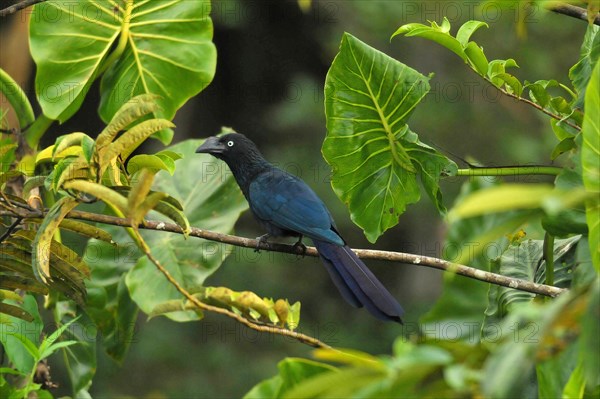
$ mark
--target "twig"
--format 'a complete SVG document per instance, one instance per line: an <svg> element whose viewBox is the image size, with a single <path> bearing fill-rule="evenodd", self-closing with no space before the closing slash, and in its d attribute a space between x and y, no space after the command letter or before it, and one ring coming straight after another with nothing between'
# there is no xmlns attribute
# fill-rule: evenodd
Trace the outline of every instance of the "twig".
<svg viewBox="0 0 600 399"><path fill-rule="evenodd" d="M390 261L429 267L455 273L467 277L494 284L546 296L555 297L567 291L566 289L509 277L432 257L406 253L376 250L353 249L360 258ZM241 247L252 248L292 254L301 254L300 250L292 245L259 242L258 240L225 234L193 227L188 235L192 236ZM71 211L66 218L82 220L126 227L132 227L129 219L81 211ZM181 227L175 224L156 221L146 221L138 228L183 234ZM0 210L0 215L19 216L26 218L34 218L39 217L39 212L33 212L29 215L27 211L19 210L12 214ZM313 247L307 247L303 255L317 257L319 252Z"/></svg>
<svg viewBox="0 0 600 399"><path fill-rule="evenodd" d="M5 17L5 16L13 14L18 11L33 5L46 1L47 0L25 0L23 1L15 4L4 9L0 10L0 17Z"/></svg>
<svg viewBox="0 0 600 399"><path fill-rule="evenodd" d="M581 130L581 127L567 120L559 115L555 114L538 104L528 99L514 94L509 92L503 88L496 85L486 76L480 75L472 66L471 68L472 70L490 84L504 94L519 101L523 102L535 108L549 116L554 119L561 121L575 129L579 131Z"/></svg>
<svg viewBox="0 0 600 399"><path fill-rule="evenodd" d="M23 218L17 216L15 220L0 237L0 243L2 243L6 238L10 236L10 235L16 228L21 222Z"/></svg>
<svg viewBox="0 0 600 399"><path fill-rule="evenodd" d="M141 248L147 257L155 266L179 292L199 309L216 313L221 314L234 319L252 329L262 332L280 335L292 338L300 342L314 347L321 348L331 349L331 347L318 339L307 335L280 327L261 324L257 324L237 314L226 309L209 305L202 302L192 295L175 280L171 275L152 254L149 248L140 234L138 228L132 228L136 235Z"/></svg>
<svg viewBox="0 0 600 399"><path fill-rule="evenodd" d="M569 4L560 3L558 4L552 4L547 7L550 11L583 20L587 22L588 20L588 11L584 8L583 8ZM597 13L594 17L593 24L600 25L600 13Z"/></svg>

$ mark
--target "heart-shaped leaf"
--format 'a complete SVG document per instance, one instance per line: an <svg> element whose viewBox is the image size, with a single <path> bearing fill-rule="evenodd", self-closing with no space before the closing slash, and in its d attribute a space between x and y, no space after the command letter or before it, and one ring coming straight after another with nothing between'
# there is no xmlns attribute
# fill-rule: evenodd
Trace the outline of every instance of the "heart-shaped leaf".
<svg viewBox="0 0 600 399"><path fill-rule="evenodd" d="M325 103L328 133L322 148L325 159L333 168L332 185L339 198L348 205L352 220L363 229L368 239L373 242L387 229L397 224L399 215L404 212L407 204L416 202L421 197L416 175L420 174L425 188L438 207L442 210L437 182L446 167L452 171L452 162L418 141L417 135L408 128L407 121L414 108L429 90L428 78L346 33L343 38L340 49L327 75L325 89Z"/></svg>

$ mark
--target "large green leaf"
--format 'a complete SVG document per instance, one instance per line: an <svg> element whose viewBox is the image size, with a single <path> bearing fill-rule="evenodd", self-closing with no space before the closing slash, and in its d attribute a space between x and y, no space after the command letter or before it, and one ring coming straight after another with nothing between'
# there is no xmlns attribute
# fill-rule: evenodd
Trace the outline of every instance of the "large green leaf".
<svg viewBox="0 0 600 399"><path fill-rule="evenodd" d="M587 234L588 228L586 223L585 208L584 203L580 203L575 206L564 209L559 212L547 215L542 219L542 225L546 231L554 236L560 236L565 237L574 234ZM582 190L583 184L581 173L577 170L565 169L555 178L555 190L565 192L574 192Z"/></svg>
<svg viewBox="0 0 600 399"><path fill-rule="evenodd" d="M244 399L275 398L280 398L300 383L321 374L336 371L336 368L327 364L300 358L287 358L278 363L279 374L254 386L249 392L244 395Z"/></svg>
<svg viewBox="0 0 600 399"><path fill-rule="evenodd" d="M205 88L213 78L216 65L216 49L211 40L213 32L209 1L177 1L161 2L129 0L121 3L105 0L84 0L72 3L55 0L36 5L30 27L30 39L32 55L37 65L36 93L45 115L62 122L68 119L80 106L93 81L102 73L100 115L107 123L122 104L137 94L152 93L159 95L160 110L155 112L155 117L172 119L176 111L185 101ZM170 135L160 137L164 141L170 141Z"/></svg>
<svg viewBox="0 0 600 399"><path fill-rule="evenodd" d="M91 277L88 286L88 293L86 305L86 311L98 328L103 339L102 343L107 353L115 360L119 362L123 360L133 340L133 333L138 312L138 308L131 298L125 284L125 276L142 254L131 240L123 228L108 225L105 230L109 233L117 244L111 244L105 241L94 239L89 240L85 251L84 260L91 268Z"/></svg>
<svg viewBox="0 0 600 399"><path fill-rule="evenodd" d="M574 106L580 108L584 107L584 100L587 87L594 67L600 56L600 27L591 23L587 29L581 48L579 61L569 70L569 76L577 92L578 96Z"/></svg>
<svg viewBox="0 0 600 399"><path fill-rule="evenodd" d="M332 185L339 198L348 205L353 221L363 229L368 239L373 242L386 230L395 225L408 204L419 200L420 194L416 176L420 174L424 187L439 209L443 211L437 181L441 175L455 169L455 165L432 149L419 142L416 135L409 130L407 120L416 106L429 90L428 78L346 33L342 39L340 49L327 75L325 86L325 106L328 133L322 148L325 159L333 168Z"/></svg>
<svg viewBox="0 0 600 399"><path fill-rule="evenodd" d="M505 276L538 283L544 283L546 278L546 262L543 258L543 240L526 240L520 243L511 245L496 259L492 260L492 271ZM486 316L484 330L491 327L493 335L498 322L517 305L530 301L536 295L513 288L491 285L488 294L488 306L485 312ZM576 260L577 244L582 236L578 235L567 239L555 240L553 249L554 255L554 286L566 288L570 287L574 271L578 265Z"/></svg>
<svg viewBox="0 0 600 399"><path fill-rule="evenodd" d="M585 100L585 112L584 121L582 129L582 137L581 160L583 180L586 190L595 194L594 198L590 199L586 205L586 216L589 232L589 241L593 264L596 270L600 272L600 89L600 62L597 62L593 71L586 91Z"/></svg>
<svg viewBox="0 0 600 399"><path fill-rule="evenodd" d="M562 392L571 374L575 368L577 363L577 346L571 345L565 351L554 357L538 363L536 367L537 380L538 384L539 399L554 399L562 396Z"/></svg>
<svg viewBox="0 0 600 399"><path fill-rule="evenodd" d="M213 158L195 154L195 149L201 144L202 140L187 140L171 147L170 150L182 154L184 158L176 161L176 170L173 176L163 170L157 174L153 188L159 191L167 192L180 200L191 225L205 229L225 233L231 233L234 224L240 215L248 206L231 174L226 172L224 164ZM182 235L167 234L159 231L146 231L142 234L152 250L153 254L178 282L191 292L198 291L207 277L216 270L231 250L228 246L196 238L185 239ZM181 295L146 257L141 257L127 275L126 282L133 299L145 313L151 313L157 305L172 299L181 299ZM166 314L172 319L182 321L199 318L195 312L188 311ZM217 168L211 163L217 163Z"/></svg>
<svg viewBox="0 0 600 399"><path fill-rule="evenodd" d="M167 2L140 1L135 3L131 18L127 47L122 55L106 72L102 79L100 113L103 120L108 121L126 100L138 94L153 93L160 96L158 102L161 109L155 113L155 117L171 120L178 109L190 98L202 91L213 79L216 68L216 48L212 42L213 28L210 16L211 4L209 0L193 1L180 0Z"/></svg>
<svg viewBox="0 0 600 399"><path fill-rule="evenodd" d="M85 0L71 3L57 0L34 5L30 26L30 45L32 56L37 65L36 82L36 94L45 116L63 122L71 117L81 105L87 92L100 70L102 63L115 43L122 29L122 12L113 12L113 5L108 1Z"/></svg>

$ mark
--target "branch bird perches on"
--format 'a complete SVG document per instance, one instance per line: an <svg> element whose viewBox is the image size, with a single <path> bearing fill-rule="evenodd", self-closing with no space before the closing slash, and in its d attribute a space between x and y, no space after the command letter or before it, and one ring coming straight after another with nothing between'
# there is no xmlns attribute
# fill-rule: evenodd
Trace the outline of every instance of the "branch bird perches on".
<svg viewBox="0 0 600 399"><path fill-rule="evenodd" d="M555 297L567 291L566 289L509 277L460 264L433 257L407 253L377 250L359 249L353 249L359 258L366 259L382 260L390 262L396 262L428 267L448 271L467 277L494 284L532 293L551 297ZM265 243L255 239L230 235L192 227L189 236L205 239L241 247L293 254L302 254L307 256L317 257L319 252L313 247L306 247L305 251L301 253L297 246L278 243ZM73 210L67 214L66 219L75 219L125 227L132 227L129 219L81 211ZM142 229L164 231L179 234L183 234L181 227L172 223L148 220L138 227ZM39 211L11 207L10 211L6 208L0 211L0 216L20 217L24 219L33 218L38 218L42 216Z"/></svg>

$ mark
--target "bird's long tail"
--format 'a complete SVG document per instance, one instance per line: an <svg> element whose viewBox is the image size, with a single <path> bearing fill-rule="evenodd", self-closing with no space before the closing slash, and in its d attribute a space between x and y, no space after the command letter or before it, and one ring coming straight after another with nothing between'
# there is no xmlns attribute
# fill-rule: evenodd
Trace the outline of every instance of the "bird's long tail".
<svg viewBox="0 0 600 399"><path fill-rule="evenodd" d="M356 307L364 307L375 317L382 320L389 320L402 323L401 317L404 311L397 301L352 250L347 246L342 246L318 240L313 240L316 247L334 283L347 302Z"/></svg>

